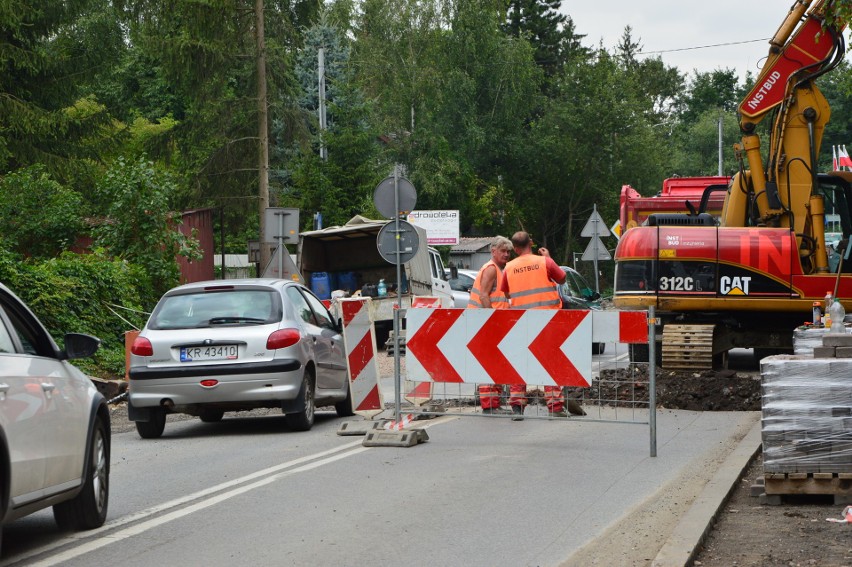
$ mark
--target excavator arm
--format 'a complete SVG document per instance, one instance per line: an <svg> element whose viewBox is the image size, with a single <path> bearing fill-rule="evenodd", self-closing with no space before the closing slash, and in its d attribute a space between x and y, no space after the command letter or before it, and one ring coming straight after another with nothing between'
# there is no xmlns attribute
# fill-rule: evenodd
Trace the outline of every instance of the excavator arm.
<svg viewBox="0 0 852 567"><path fill-rule="evenodd" d="M742 141L734 147L748 164L733 180L723 213L722 224L726 226L745 226L752 224L763 226L792 228L799 238L800 254L812 272L827 271L827 255L824 246L824 225L814 221L823 219L824 205L816 190L816 165L824 128L830 118L830 107L813 80L836 66L845 51L840 28L823 26L824 15L835 0L819 0L811 7L811 0L797 0L770 42L770 52L754 86L739 106ZM755 127L774 111L774 118L770 135L767 163L763 161L760 138Z"/></svg>

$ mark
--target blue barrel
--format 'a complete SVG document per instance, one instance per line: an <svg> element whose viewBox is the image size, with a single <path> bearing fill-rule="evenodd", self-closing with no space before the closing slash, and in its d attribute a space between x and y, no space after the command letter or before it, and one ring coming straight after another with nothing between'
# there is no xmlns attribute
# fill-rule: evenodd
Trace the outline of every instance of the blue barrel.
<svg viewBox="0 0 852 567"><path fill-rule="evenodd" d="M311 290L321 299L330 299L331 296L330 281L329 275L325 272L314 272L311 277Z"/></svg>
<svg viewBox="0 0 852 567"><path fill-rule="evenodd" d="M357 280L355 273L350 271L351 272L337 272L337 285L336 289L344 290L352 293L358 289Z"/></svg>

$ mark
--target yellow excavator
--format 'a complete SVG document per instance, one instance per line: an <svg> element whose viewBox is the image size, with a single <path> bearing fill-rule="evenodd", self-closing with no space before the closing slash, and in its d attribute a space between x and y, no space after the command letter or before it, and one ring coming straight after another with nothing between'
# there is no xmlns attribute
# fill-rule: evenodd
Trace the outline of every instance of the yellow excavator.
<svg viewBox="0 0 852 567"><path fill-rule="evenodd" d="M830 106L816 85L820 77L835 68L844 57L843 23L825 20L835 0L800 0L795 3L770 41L770 51L756 83L738 107L742 140L734 146L740 171L730 179L720 219L699 209L689 214L651 215L645 225L625 232L615 253L614 304L621 309L645 309L654 305L660 324L657 331L658 361L664 368L699 369L724 365L730 348L753 348L757 357L780 352L792 352L793 329L812 319L813 303L834 292L848 310L852 305L852 262L849 258L849 238L852 233L852 173L819 174L816 168L824 129L830 118ZM841 228L842 236L836 248L826 244L825 220L827 211ZM766 148L762 148L758 126L765 118L772 118ZM631 357L635 361L648 361L647 346L634 345Z"/></svg>

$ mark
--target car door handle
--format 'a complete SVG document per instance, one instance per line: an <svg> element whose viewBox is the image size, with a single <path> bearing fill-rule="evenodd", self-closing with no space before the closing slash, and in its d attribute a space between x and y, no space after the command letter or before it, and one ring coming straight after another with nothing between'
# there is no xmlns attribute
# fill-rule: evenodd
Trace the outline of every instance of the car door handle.
<svg viewBox="0 0 852 567"><path fill-rule="evenodd" d="M49 383L42 383L41 386L44 392L51 392L55 390L56 388L55 384Z"/></svg>

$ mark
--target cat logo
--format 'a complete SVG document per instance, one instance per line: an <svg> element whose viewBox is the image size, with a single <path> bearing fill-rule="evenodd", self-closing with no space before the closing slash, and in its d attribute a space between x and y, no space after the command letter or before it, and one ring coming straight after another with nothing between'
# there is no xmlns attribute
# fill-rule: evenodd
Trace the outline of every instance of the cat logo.
<svg viewBox="0 0 852 567"><path fill-rule="evenodd" d="M738 277L722 276L720 279L720 291L722 295L749 295L749 284L752 277Z"/></svg>

